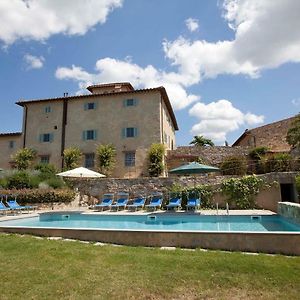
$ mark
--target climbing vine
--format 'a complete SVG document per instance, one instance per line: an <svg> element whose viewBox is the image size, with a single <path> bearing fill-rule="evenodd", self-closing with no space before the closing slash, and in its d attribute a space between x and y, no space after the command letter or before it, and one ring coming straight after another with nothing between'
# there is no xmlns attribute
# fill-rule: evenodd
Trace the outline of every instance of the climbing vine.
<svg viewBox="0 0 300 300"><path fill-rule="evenodd" d="M254 175L249 176L245 176L241 178L231 178L222 182L221 191L226 197L227 195L229 205L232 205L239 209L252 209L256 207L255 201L255 197L263 187L268 187L269 185L262 179Z"/></svg>

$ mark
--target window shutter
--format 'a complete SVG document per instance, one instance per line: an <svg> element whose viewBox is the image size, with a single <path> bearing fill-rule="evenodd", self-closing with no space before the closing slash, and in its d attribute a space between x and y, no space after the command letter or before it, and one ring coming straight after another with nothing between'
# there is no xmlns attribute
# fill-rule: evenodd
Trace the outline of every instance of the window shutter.
<svg viewBox="0 0 300 300"><path fill-rule="evenodd" d="M97 130L94 130L94 140L97 140Z"/></svg>
<svg viewBox="0 0 300 300"><path fill-rule="evenodd" d="M126 128L122 128L122 130L121 134L122 138L126 138Z"/></svg>
<svg viewBox="0 0 300 300"><path fill-rule="evenodd" d="M134 128L134 137L137 137L138 135L138 128Z"/></svg>
<svg viewBox="0 0 300 300"><path fill-rule="evenodd" d="M54 134L52 133L50 133L49 136L49 142L53 142L54 138Z"/></svg>
<svg viewBox="0 0 300 300"><path fill-rule="evenodd" d="M82 138L85 142L86 138L86 131L83 131L82 134Z"/></svg>
<svg viewBox="0 0 300 300"><path fill-rule="evenodd" d="M137 107L139 100L138 99L134 99L134 103L133 101L135 107L136 105Z"/></svg>
<svg viewBox="0 0 300 300"><path fill-rule="evenodd" d="M94 109L97 109L97 102L94 102Z"/></svg>
<svg viewBox="0 0 300 300"><path fill-rule="evenodd" d="M39 142L41 143L43 140L43 134L40 134L39 137Z"/></svg>
<svg viewBox="0 0 300 300"><path fill-rule="evenodd" d="M123 102L123 107L126 107L127 105L127 99L124 99Z"/></svg>
<svg viewBox="0 0 300 300"><path fill-rule="evenodd" d="M88 103L84 103L84 110L88 110Z"/></svg>

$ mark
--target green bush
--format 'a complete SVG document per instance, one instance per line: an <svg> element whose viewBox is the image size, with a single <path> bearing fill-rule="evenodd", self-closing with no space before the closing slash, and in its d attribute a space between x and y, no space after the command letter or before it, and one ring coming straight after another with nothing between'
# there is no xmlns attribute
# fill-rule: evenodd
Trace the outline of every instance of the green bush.
<svg viewBox="0 0 300 300"><path fill-rule="evenodd" d="M13 197L13 200L16 194L17 200L19 204L24 204L29 203L33 204L44 203L50 203L59 202L68 203L74 200L75 194L72 190L60 189L55 190L51 189L46 190L40 189L21 189L19 190L13 189L9 190L0 190L0 193L4 195L8 195L8 199Z"/></svg>
<svg viewBox="0 0 300 300"><path fill-rule="evenodd" d="M297 175L295 178L296 183L296 187L298 194L298 198L300 195L300 175Z"/></svg>
<svg viewBox="0 0 300 300"><path fill-rule="evenodd" d="M265 156L268 151L268 148L263 146L258 147L254 148L253 149L249 151L249 157L253 159L254 160L260 160Z"/></svg>
<svg viewBox="0 0 300 300"><path fill-rule="evenodd" d="M156 177L160 176L164 169L164 161L163 163L165 151L165 146L162 144L158 144L160 143L156 144L152 144L149 151L148 155L149 161L149 168L148 166L149 175L152 177Z"/></svg>
<svg viewBox="0 0 300 300"><path fill-rule="evenodd" d="M236 156L232 156L232 157L225 158L222 163L220 168L221 168L223 174L226 175L245 175L247 171L247 162L245 158L243 157Z"/></svg>
<svg viewBox="0 0 300 300"><path fill-rule="evenodd" d="M10 189L14 189L12 188L18 189L29 188L31 187L30 182L30 177L28 173L24 171L19 171L15 173L8 177L7 178L7 188Z"/></svg>
<svg viewBox="0 0 300 300"><path fill-rule="evenodd" d="M46 183L51 187L55 189L61 188L65 186L65 185L64 181L61 178L57 177L53 177L46 180Z"/></svg>
<svg viewBox="0 0 300 300"><path fill-rule="evenodd" d="M291 155L290 155L286 153L279 153L281 154L277 154L272 157L267 159L266 164L266 171L269 172L286 172L291 171L292 159Z"/></svg>
<svg viewBox="0 0 300 300"><path fill-rule="evenodd" d="M58 171L54 165L50 164L40 163L41 164L37 164L34 168L35 170L39 171L39 176L41 181L43 181L49 179L53 177L55 177L55 175Z"/></svg>

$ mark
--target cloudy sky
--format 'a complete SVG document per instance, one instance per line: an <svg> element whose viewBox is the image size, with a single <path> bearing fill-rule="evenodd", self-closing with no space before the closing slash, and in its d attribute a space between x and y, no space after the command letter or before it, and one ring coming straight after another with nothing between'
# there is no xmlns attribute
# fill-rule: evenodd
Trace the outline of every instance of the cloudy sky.
<svg viewBox="0 0 300 300"><path fill-rule="evenodd" d="M130 81L135 88L157 87L163 85L167 90L181 130L177 134L177 145L188 144L194 135L203 135L222 145L226 140L231 144L244 130L294 115L300 111L300 0L184 0L0 0L0 132L20 131L22 124L22 109L13 103L19 100L62 96L65 91L72 95L86 93L85 87L90 84L120 81Z"/></svg>

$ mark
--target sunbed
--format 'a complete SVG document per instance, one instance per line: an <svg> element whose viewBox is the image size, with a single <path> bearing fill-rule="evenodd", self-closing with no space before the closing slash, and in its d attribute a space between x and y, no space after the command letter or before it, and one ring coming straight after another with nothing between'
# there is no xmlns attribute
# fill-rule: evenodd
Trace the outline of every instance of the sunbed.
<svg viewBox="0 0 300 300"><path fill-rule="evenodd" d="M5 213L5 214L9 211L11 211L11 209L5 206L3 202L1 200L0 203L0 211L1 213Z"/></svg>
<svg viewBox="0 0 300 300"><path fill-rule="evenodd" d="M180 209L181 207L181 201L182 201L180 197L173 197L171 198L170 198L169 202L166 206L167 210L172 209Z"/></svg>
<svg viewBox="0 0 300 300"><path fill-rule="evenodd" d="M16 198L13 200L7 200L6 202L10 209L17 211L27 211L34 210L37 208L34 206L26 205L22 206L24 205L19 205L16 199Z"/></svg>
<svg viewBox="0 0 300 300"><path fill-rule="evenodd" d="M129 198L129 193L119 192L117 195L117 199L115 203L111 205L111 209L114 209L119 210L121 208L125 209L127 205Z"/></svg>
<svg viewBox="0 0 300 300"><path fill-rule="evenodd" d="M201 200L198 198L189 198L187 201L186 210L195 210L199 209L201 204Z"/></svg>
<svg viewBox="0 0 300 300"><path fill-rule="evenodd" d="M103 209L106 208L110 209L112 204L113 204L114 194L104 194L103 197L102 202L98 204L95 204L93 207L93 208L98 210L99 209L105 210Z"/></svg>
<svg viewBox="0 0 300 300"><path fill-rule="evenodd" d="M163 199L163 194L161 193L155 193L151 195L151 199L149 204L145 206L147 210L148 209L152 209L155 210L159 208L161 208Z"/></svg>
<svg viewBox="0 0 300 300"><path fill-rule="evenodd" d="M127 205L127 209L134 209L135 211L139 209L140 208L142 209L144 207L145 203L145 197L141 196L139 196L134 199L132 204Z"/></svg>

